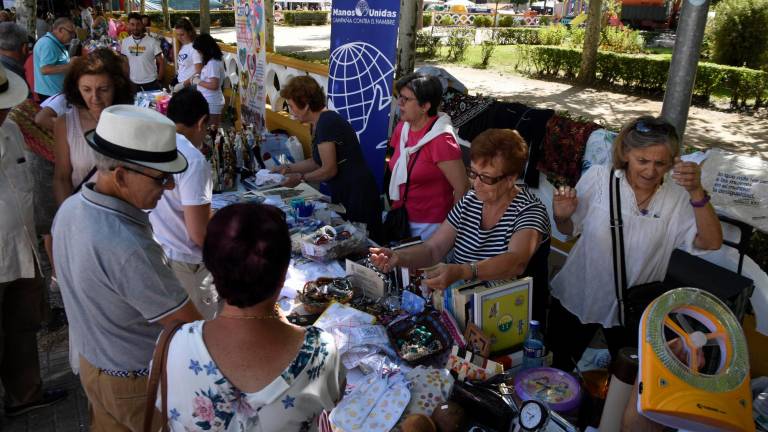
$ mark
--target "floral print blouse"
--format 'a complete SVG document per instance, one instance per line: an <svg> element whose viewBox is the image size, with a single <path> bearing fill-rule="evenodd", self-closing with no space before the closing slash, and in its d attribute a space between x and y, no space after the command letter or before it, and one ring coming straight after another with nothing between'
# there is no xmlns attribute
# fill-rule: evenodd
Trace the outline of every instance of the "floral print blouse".
<svg viewBox="0 0 768 432"><path fill-rule="evenodd" d="M202 332L204 321L197 321L183 326L172 339L168 356L168 418L170 431L256 431L260 432L283 431L315 431L319 428L317 418L323 410L331 410L342 395L346 372L342 364L332 336L316 327L308 327L305 334L304 343L293 362L277 377L260 391L249 393L241 392L220 372L204 344ZM160 410L160 395L155 403Z"/></svg>

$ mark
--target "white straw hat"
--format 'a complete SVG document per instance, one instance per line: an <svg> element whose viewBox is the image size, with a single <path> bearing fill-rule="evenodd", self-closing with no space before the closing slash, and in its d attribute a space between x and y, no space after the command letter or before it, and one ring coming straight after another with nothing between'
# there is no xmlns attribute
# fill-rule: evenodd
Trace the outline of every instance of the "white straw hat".
<svg viewBox="0 0 768 432"><path fill-rule="evenodd" d="M96 129L85 133L86 140L94 150L111 158L122 161L129 162L168 173L178 173L187 169L187 162L184 156L176 149L176 128L174 123L165 116L152 109L138 107L131 105L114 105L102 110Z"/></svg>
<svg viewBox="0 0 768 432"><path fill-rule="evenodd" d="M4 66L0 63L0 109L10 109L24 101L27 97L28 93L28 88L26 83L23 78L12 72L7 72Z"/></svg>

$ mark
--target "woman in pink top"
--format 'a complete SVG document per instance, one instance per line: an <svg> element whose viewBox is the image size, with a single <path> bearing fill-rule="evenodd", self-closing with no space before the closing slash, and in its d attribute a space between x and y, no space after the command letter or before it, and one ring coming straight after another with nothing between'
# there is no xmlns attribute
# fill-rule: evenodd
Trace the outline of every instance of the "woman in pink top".
<svg viewBox="0 0 768 432"><path fill-rule="evenodd" d="M389 188L389 194L395 208L402 207L406 183L408 179L408 190L405 202L412 236L419 236L424 240L430 237L445 219L452 206L465 194L469 187L461 152L449 115L438 111L442 96L442 85L437 77L418 74L411 74L400 79L396 84L401 120L394 130L390 143L395 152L389 162L389 167L392 172Z"/></svg>

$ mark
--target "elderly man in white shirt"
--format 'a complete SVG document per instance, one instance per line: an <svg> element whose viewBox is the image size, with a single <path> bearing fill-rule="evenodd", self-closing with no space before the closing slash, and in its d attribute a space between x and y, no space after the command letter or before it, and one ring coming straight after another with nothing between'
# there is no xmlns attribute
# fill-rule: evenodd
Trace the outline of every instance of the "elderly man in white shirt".
<svg viewBox="0 0 768 432"><path fill-rule="evenodd" d="M24 139L17 125L7 118L9 111L27 97L28 89L23 79L12 73L6 73L5 68L0 65L0 216L0 294L0 379L5 390L5 415L12 417L58 402L66 396L66 392L60 391L43 392L40 372L36 334L42 320L43 284L36 256L36 238L33 214L33 180L28 163L24 155Z"/></svg>

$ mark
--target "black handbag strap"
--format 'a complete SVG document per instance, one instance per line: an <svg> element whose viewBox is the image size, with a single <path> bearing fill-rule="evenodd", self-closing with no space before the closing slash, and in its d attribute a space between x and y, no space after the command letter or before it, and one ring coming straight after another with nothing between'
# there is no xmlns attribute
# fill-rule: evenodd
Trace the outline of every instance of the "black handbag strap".
<svg viewBox="0 0 768 432"><path fill-rule="evenodd" d="M623 222L621 214L620 178L615 175L613 168L610 173L609 180L610 199L609 203L610 211L610 224L612 239L615 292L618 303L619 322L623 327L625 324L625 319L624 302L627 292L627 285L623 233Z"/></svg>
<svg viewBox="0 0 768 432"><path fill-rule="evenodd" d="M410 164L410 165L407 169L407 173L404 193L402 199L403 207L407 198L409 187L411 173L414 167L420 153L423 147L416 151L413 159Z"/></svg>

